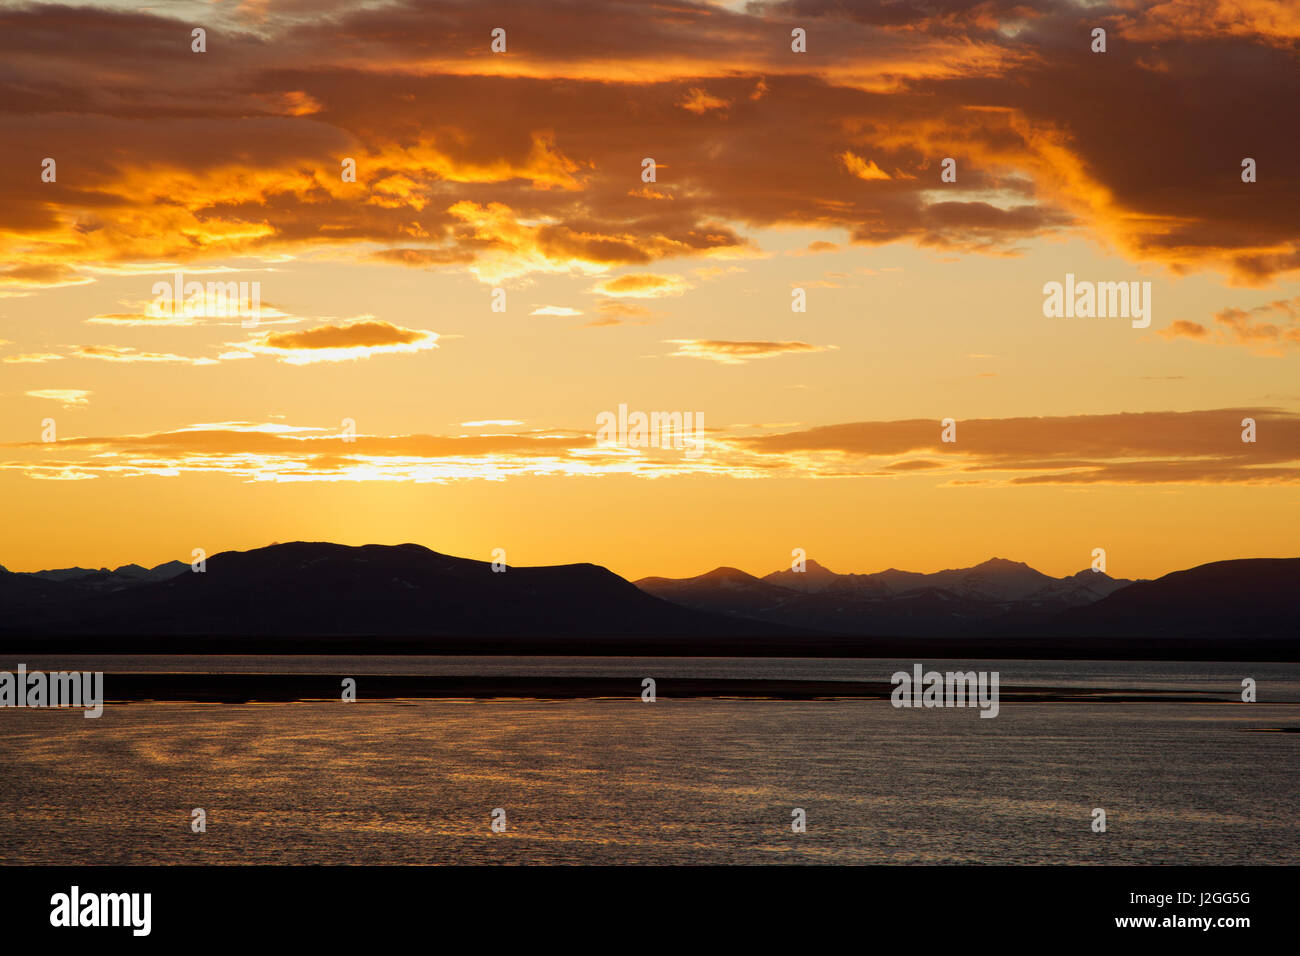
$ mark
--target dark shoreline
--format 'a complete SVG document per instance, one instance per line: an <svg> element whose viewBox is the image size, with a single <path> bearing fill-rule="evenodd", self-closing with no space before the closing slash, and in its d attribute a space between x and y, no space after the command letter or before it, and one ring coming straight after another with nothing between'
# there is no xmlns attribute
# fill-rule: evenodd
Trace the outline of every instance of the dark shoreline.
<svg viewBox="0 0 1300 956"><path fill-rule="evenodd" d="M963 660L1090 660L1300 662L1300 638L1122 638L1106 637L1084 638L1037 637L1011 638L879 638L820 636L794 639L763 637L733 638L537 638L367 637L144 637L128 635L76 636L36 636L0 633L0 654L11 656L68 654L255 655L337 655L702 657L861 658Z"/></svg>
<svg viewBox="0 0 1300 956"><path fill-rule="evenodd" d="M103 694L107 702L153 701L238 703L340 700L345 674L206 674L149 672L145 673L105 673ZM544 700L605 699L641 700L642 686L640 677L361 675L355 675L357 700L430 699L533 699ZM725 678L655 677L658 699L734 698L739 699L800 700L842 699L889 700L895 686L889 682ZM1222 693L1125 689L1064 688L1026 685L1000 688L1000 702L1069 703L1231 703L1235 698L1231 691Z"/></svg>

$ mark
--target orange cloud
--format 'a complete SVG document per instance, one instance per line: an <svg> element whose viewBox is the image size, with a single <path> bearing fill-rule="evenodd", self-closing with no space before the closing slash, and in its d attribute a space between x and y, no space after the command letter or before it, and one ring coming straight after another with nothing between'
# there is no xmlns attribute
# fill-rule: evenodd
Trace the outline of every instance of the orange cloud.
<svg viewBox="0 0 1300 956"><path fill-rule="evenodd" d="M1292 345L1300 345L1300 297L1292 300L1278 300L1247 310L1232 307L1226 308L1213 315L1218 328L1211 329L1202 324L1185 320L1177 320L1158 334L1167 339L1187 338L1206 343L1246 347L1277 356Z"/></svg>
<svg viewBox="0 0 1300 956"><path fill-rule="evenodd" d="M1159 330L1158 334L1167 339L1171 340L1182 337L1200 340L1205 338L1208 334L1206 327L1200 324L1186 320L1175 320L1167 328Z"/></svg>
<svg viewBox="0 0 1300 956"><path fill-rule="evenodd" d="M930 420L909 420L824 426L783 434L737 439L736 443L761 454L789 456L819 474L861 474L863 460L921 453L943 464L943 472L954 477L978 472L1001 477L966 478L964 483L1057 484L1106 483L1289 483L1300 481L1300 415L1271 408L1255 409L1238 408L1191 412L1159 412L1031 418L977 419L956 422L956 442L943 442L941 422ZM1241 441L1246 417L1257 421L1257 441Z"/></svg>
<svg viewBox="0 0 1300 956"><path fill-rule="evenodd" d="M12 364L42 364L52 361L61 360L63 356L52 353L22 353L0 359L2 362Z"/></svg>
<svg viewBox="0 0 1300 956"><path fill-rule="evenodd" d="M665 450L597 446L592 428L510 431L511 422L501 421L501 433L476 435L357 435L350 442L334 430L281 424L215 423L144 435L66 437L55 443L28 441L5 445L26 457L0 462L0 467L35 478L172 476L188 473L216 473L244 479L287 481L443 481L531 475L591 476L613 474L649 477L698 474L743 478L790 477L925 481L940 484L1294 484L1300 482L1300 415L1269 408L970 420L957 422L956 442L943 442L941 422L930 420L860 422L759 435L734 433L754 427L712 428L703 441L705 454L696 460ZM47 390L32 396L85 405L85 390ZM1243 419L1256 421L1256 442L1242 442Z"/></svg>
<svg viewBox="0 0 1300 956"><path fill-rule="evenodd" d="M91 390L51 388L26 391L26 395L35 398L60 402L66 407L81 406L89 404L88 397L92 394Z"/></svg>
<svg viewBox="0 0 1300 956"><path fill-rule="evenodd" d="M598 317L587 323L585 327L609 327L628 323L643 324L653 321L656 313L642 305L618 299L601 299L597 305Z"/></svg>
<svg viewBox="0 0 1300 956"><path fill-rule="evenodd" d="M528 43L512 43L510 56L487 55L481 19L453 0L401 1L312 20L269 12L254 33L238 32L238 57L197 59L171 40L185 24L166 16L115 9L24 7L0 11L0 48L13 89L41 91L4 117L0 164L23 170L29 142L62 162L56 183L9 176L0 189L0 296L94 280L96 270L363 246L361 254L416 266L466 268L491 284L538 273L600 274L615 266L741 252L750 244L734 230L802 225L841 230L855 241L1010 254L1023 240L1077 230L1129 256L1182 272L1209 268L1251 285L1300 270L1300 181L1275 160L1300 150L1294 125L1275 122L1276 105L1300 98L1292 51L1297 17L1287 4L1266 0L1190 0L1096 9L1087 16L1123 38L1158 37L1160 75L1118 47L1101 60L1070 40L1084 26L1074 5L972 4L672 4L578 0L558 6L508 2L498 11ZM1195 148L1205 127L1260 159L1260 182L1241 183L1237 160ZM657 184L642 184L631 142L652 142L662 171ZM797 14L816 52L796 57L781 40ZM936 165L943 156L958 160L958 182L940 185ZM1161 160L1114 143L1151 141ZM194 142L239 143L239 150L194 151ZM702 149L700 121L725 109L725 122L712 122ZM441 24L436 51L427 44L429 17ZM356 160L356 182L340 177L343 159ZM1074 95L1078 76L1089 78L1089 96Z"/></svg>
<svg viewBox="0 0 1300 956"><path fill-rule="evenodd" d="M360 359L382 354L412 353L437 348L439 334L429 331L408 329L378 320L364 320L342 325L326 325L307 330L288 332L272 332L236 346L249 352L274 356L288 364L299 365L320 362L333 362Z"/></svg>
<svg viewBox="0 0 1300 956"><path fill-rule="evenodd" d="M873 160L865 160L849 151L845 151L839 154L839 158L847 170L857 178L869 181L876 180L892 180L891 176L880 168Z"/></svg>
<svg viewBox="0 0 1300 956"><path fill-rule="evenodd" d="M1284 48L1300 38L1300 10L1288 0L1160 0L1162 1L1120 16L1119 20L1124 38L1146 42L1158 42L1190 36L1213 37L1246 37Z"/></svg>
<svg viewBox="0 0 1300 956"><path fill-rule="evenodd" d="M0 298L27 296L38 290L88 284L94 281L93 278L79 275L69 266L61 263L37 261L32 263L15 266L0 271Z"/></svg>
<svg viewBox="0 0 1300 956"><path fill-rule="evenodd" d="M733 341L711 340L678 340L667 340L678 347L671 357L701 358L732 365L743 364L752 359L767 358L784 354L818 352L836 348L833 346L819 346L797 341Z"/></svg>
<svg viewBox="0 0 1300 956"><path fill-rule="evenodd" d="M187 364L196 366L217 364L217 359L188 357L171 353L143 352L131 347L104 345L89 345L75 348L72 354L77 357L89 358L118 363L164 363Z"/></svg>
<svg viewBox="0 0 1300 956"><path fill-rule="evenodd" d="M589 291L610 297L651 298L680 295L691 288L689 282L680 275L663 275L647 273L628 274L599 282Z"/></svg>
<svg viewBox="0 0 1300 956"><path fill-rule="evenodd" d="M730 101L711 95L699 88L691 88L688 93L679 103L682 108L698 115L702 115L712 110L724 110L730 106Z"/></svg>

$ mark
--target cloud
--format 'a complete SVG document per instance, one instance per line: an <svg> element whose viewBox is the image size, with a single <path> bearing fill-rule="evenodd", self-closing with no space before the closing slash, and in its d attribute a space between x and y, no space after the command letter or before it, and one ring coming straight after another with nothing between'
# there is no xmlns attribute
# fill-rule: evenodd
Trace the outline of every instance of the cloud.
<svg viewBox="0 0 1300 956"><path fill-rule="evenodd" d="M763 455L785 456L818 474L859 473L866 462L920 454L943 464L942 471L954 481L1005 484L1295 483L1300 480L1300 415L1272 408L1237 408L1189 412L1158 412L1030 418L978 419L957 422L957 442L943 442L938 420L906 420L821 426L796 432L735 439L736 443ZM1255 443L1242 442L1243 418L1255 418L1259 430Z"/></svg>
<svg viewBox="0 0 1300 956"><path fill-rule="evenodd" d="M33 440L0 445L18 456L0 462L0 468L37 478L173 476L205 472L247 480L302 481L414 481L493 480L524 475L631 476L713 475L745 478L790 477L929 482L936 485L1013 485L1300 484L1300 415L1271 408L1228 408L1199 411L959 420L956 443L942 442L940 421L929 419L858 422L753 435L753 426L711 427L704 441L704 455L695 459L665 450L597 446L594 426L521 430L513 419L464 422L462 428L492 427L495 433L466 435L362 434L349 443L335 428L252 422L210 423L150 434L65 437L55 446ZM53 389L29 395L83 405L88 391ZM1245 417L1257 422L1257 442L1240 441Z"/></svg>
<svg viewBox="0 0 1300 956"><path fill-rule="evenodd" d="M41 364L52 361L61 360L63 356L52 353L24 353L6 357L0 360L1 362L12 364Z"/></svg>
<svg viewBox="0 0 1300 956"><path fill-rule="evenodd" d="M842 248L836 243L823 240L817 240L812 242L804 250L792 250L790 255L806 255L838 252Z"/></svg>
<svg viewBox="0 0 1300 956"><path fill-rule="evenodd" d="M1177 320L1157 333L1168 340L1186 338L1203 343L1247 347L1266 354L1281 355L1286 349L1300 344L1300 297L1290 300L1277 300L1246 310L1229 306L1212 315L1216 324L1214 328L1187 320Z"/></svg>
<svg viewBox="0 0 1300 956"><path fill-rule="evenodd" d="M724 110L731 105L730 101L713 96L698 87L692 87L678 104L685 110L701 115L713 110Z"/></svg>
<svg viewBox="0 0 1300 956"><path fill-rule="evenodd" d="M75 389L63 389L54 388L26 391L26 395L35 398L60 402L66 407L89 405L88 398L93 392L89 390Z"/></svg>
<svg viewBox="0 0 1300 956"><path fill-rule="evenodd" d="M1120 20L1126 37L1147 42L1161 42L1188 36L1213 37L1245 37L1280 46L1287 46L1289 41L1300 39L1300 17L1294 5L1284 0L1242 0L1230 3L1223 0L1164 0L1158 4L1126 14Z"/></svg>
<svg viewBox="0 0 1300 956"><path fill-rule="evenodd" d="M646 264L657 259L742 246L743 242L726 226L666 223L660 231L633 231L625 224L609 224L583 217L564 222L526 222L518 210L502 202L478 203L464 199L451 205L446 211L452 222L448 228L449 241L474 252L467 269L481 281L493 284L536 273L596 275L618 265ZM424 264L421 257L403 249L407 264ZM449 256L451 249L434 250L438 255Z"/></svg>
<svg viewBox="0 0 1300 956"><path fill-rule="evenodd" d="M421 482L500 478L529 474L593 474L609 472L637 473L642 465L621 455L595 450L594 431L562 433L556 430L451 436L419 435L356 435L348 442L338 430L278 423L228 422L204 424L149 434L64 437L57 445L58 458L49 453L51 446L38 442L20 442L4 446L26 454L28 459L0 462L0 469L17 471L37 479L116 477L172 477L185 474L217 474L244 480L305 481L408 481ZM58 391L41 397L72 400L90 393ZM464 427L494 424L486 421L465 423Z"/></svg>
<svg viewBox="0 0 1300 956"><path fill-rule="evenodd" d="M471 249L448 248L392 248L378 251L370 257L375 260L416 267L455 264L467 264L475 261L475 254Z"/></svg>
<svg viewBox="0 0 1300 956"><path fill-rule="evenodd" d="M619 299L601 299L597 304L598 317L587 323L585 327L610 327L625 324L646 324L652 322L657 314L652 310L640 304Z"/></svg>
<svg viewBox="0 0 1300 956"><path fill-rule="evenodd" d="M841 161L850 173L860 179L869 181L878 180L883 180L887 181L893 178L879 167L873 160L865 160L849 151L845 151L839 155Z"/></svg>
<svg viewBox="0 0 1300 956"><path fill-rule="evenodd" d="M116 7L10 6L0 12L1 91L24 108L0 113L0 165L23 170L34 142L61 162L57 183L14 175L0 188L0 296L93 281L97 270L160 262L199 264L234 256L277 256L344 247L364 257L425 268L468 269L485 283L547 273L603 274L614 267L750 252L753 242L737 231L799 226L838 231L868 246L901 241L931 248L1009 255L1029 239L1079 233L1132 260L1162 265L1177 274L1214 268L1243 284L1260 285L1300 269L1300 177L1288 175L1285 158L1300 153L1300 129L1276 120L1277 104L1300 100L1292 7L1269 0L1080 6L1002 2L842 4L814 0L743 4L577 0L494 5L519 41L505 57L485 52L486 19L471 5L451 0L397 0L379 6L327 4L328 16L266 6L263 20L213 8L227 53L209 52L201 70L178 34L188 34L188 20ZM1202 148L1205 128L1259 161L1259 183L1240 182L1240 157ZM662 172L655 184L641 184L633 142L651 143ZM809 30L810 54L795 57L783 41L794 17ZM1107 27L1113 49L1099 58L1078 38L1095 25ZM956 158L958 182L940 184L938 161ZM342 182L340 162L356 159L357 182ZM195 142L239 143L239 149L195 151Z"/></svg>
<svg viewBox="0 0 1300 956"><path fill-rule="evenodd" d="M412 353L437 348L439 335L431 331L408 329L381 320L364 320L341 325L325 325L302 331L272 332L241 343L235 343L235 347L257 354L271 355L288 364L299 365L320 362L332 362L361 359L384 354Z"/></svg>
<svg viewBox="0 0 1300 956"><path fill-rule="evenodd" d="M692 287L684 277L677 275L663 275L647 273L633 273L599 282L588 291L598 294L615 297L640 298L652 298L681 295Z"/></svg>
<svg viewBox="0 0 1300 956"><path fill-rule="evenodd" d="M529 315L540 316L562 316L569 317L583 315L581 311L569 307L557 306L543 306L533 310Z"/></svg>
<svg viewBox="0 0 1300 956"><path fill-rule="evenodd" d="M89 284L94 281L92 278L80 275L70 266L58 263L37 261L33 263L15 266L0 271L0 298L28 296L39 290Z"/></svg>
<svg viewBox="0 0 1300 956"><path fill-rule="evenodd" d="M818 352L836 348L833 346L819 346L797 341L736 341L676 339L666 341L677 346L671 357L701 358L732 365L744 364L751 359L767 358L784 354Z"/></svg>
<svg viewBox="0 0 1300 956"><path fill-rule="evenodd" d="M97 314L85 320L87 324L121 327L144 327L155 328L181 326L220 325L250 326L295 324L308 320L304 317L294 315L268 303L214 294L210 297L196 298L175 308L165 308L159 302L139 303L124 303L133 307L132 311Z"/></svg>
<svg viewBox="0 0 1300 956"><path fill-rule="evenodd" d="M147 311L134 312L101 313L84 320L89 324L101 325L157 327L170 326L187 326L199 324L199 320L195 317L187 316L183 313L169 314L151 313Z"/></svg>
<svg viewBox="0 0 1300 956"><path fill-rule="evenodd" d="M167 363L200 366L217 364L217 359L184 356L171 353L143 352L131 347L107 345L89 345L75 348L72 353L76 357L89 358L118 363Z"/></svg>
<svg viewBox="0 0 1300 956"><path fill-rule="evenodd" d="M1209 330L1202 324L1186 320L1176 320L1167 327L1158 331L1159 335L1167 339L1188 338L1198 340L1204 340L1209 334Z"/></svg>

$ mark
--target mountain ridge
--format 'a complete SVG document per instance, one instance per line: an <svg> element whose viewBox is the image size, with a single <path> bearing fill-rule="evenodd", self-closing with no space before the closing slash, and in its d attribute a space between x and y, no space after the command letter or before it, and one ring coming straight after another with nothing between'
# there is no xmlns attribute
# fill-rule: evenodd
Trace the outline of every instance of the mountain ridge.
<svg viewBox="0 0 1300 956"><path fill-rule="evenodd" d="M201 573L179 573L160 580L138 580L131 586L100 588L101 571L57 581L34 574L0 574L0 602L7 611L0 633L75 635L95 634L359 637L369 634L400 636L650 636L662 632L716 637L748 634L786 636L801 633L789 627L703 613L654 598L603 567L588 563L493 571L493 563L444 555L417 544L345 546L326 542L294 542L245 551L225 551L207 558Z"/></svg>
<svg viewBox="0 0 1300 956"><path fill-rule="evenodd" d="M1007 638L1107 640L1188 636L1290 638L1300 617L1300 558L1226 560L1170 573L1152 581L1127 581L1088 569L1055 579L1023 563L1001 558L927 574L893 569L867 574L839 574L810 560L803 571L784 570L760 577L726 565L688 579L648 577L633 583L591 562L494 571L493 563L443 554L417 544L348 546L326 542L292 542L210 556L201 574L179 560L157 566L0 573L0 635L277 638L391 637L413 640L512 638L589 640L715 638L735 641L769 639L865 638L960 640Z"/></svg>
<svg viewBox="0 0 1300 956"><path fill-rule="evenodd" d="M838 574L809 559L803 571L785 569L757 578L743 591L716 587L716 571L683 579L645 578L634 583L660 598L715 613L802 626L829 633L874 637L1111 636L1143 637L1184 634L1224 636L1241 626L1252 636L1286 636L1289 616L1300 616L1300 559L1246 559L1211 563L1200 568L1221 567L1218 575L1201 572L1192 579L1202 581L1201 589L1175 586L1180 577L1201 569L1172 572L1152 582L1117 579L1090 567L1058 579L1045 575L1023 562L996 557L973 566L925 573L889 569L869 574ZM1217 590L1252 593L1254 604L1243 608L1214 598ZM1266 568L1274 572L1263 589L1231 580ZM1113 601L1135 588L1149 599ZM1172 579L1175 583L1151 591L1143 587Z"/></svg>

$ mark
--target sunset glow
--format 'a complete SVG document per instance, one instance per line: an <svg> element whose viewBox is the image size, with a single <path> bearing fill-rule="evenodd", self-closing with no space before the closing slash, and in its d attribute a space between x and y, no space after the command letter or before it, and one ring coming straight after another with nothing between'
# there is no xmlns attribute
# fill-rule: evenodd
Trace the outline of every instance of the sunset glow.
<svg viewBox="0 0 1300 956"><path fill-rule="evenodd" d="M599 563L626 577L695 574L723 564L763 573L786 566L795 547L838 571L959 568L1001 554L1057 575L1078 571L1103 546L1117 574L1136 579L1223 558L1294 556L1300 530L1300 142L1278 105L1300 102L1300 18L1288 3L1182 1L1153 5L898 4L852 13L808 3L400 2L377 6L323 0L293 5L174 3L141 12L129 3L5 8L0 28L0 495L8 504L0 561L11 570L159 562L294 539L419 544L478 559L504 547L512 564ZM1045 317L1044 285L1070 275L1105 283L1150 283L1149 328L1123 317ZM619 408L703 415L702 454L597 442L597 418ZM161 302L156 284L203 287ZM1106 55L1089 52L1093 26L1108 32ZM495 26L509 31L506 53L488 49ZM791 28L806 29L807 53L791 52ZM191 51L192 27L206 28L206 52Z"/></svg>

